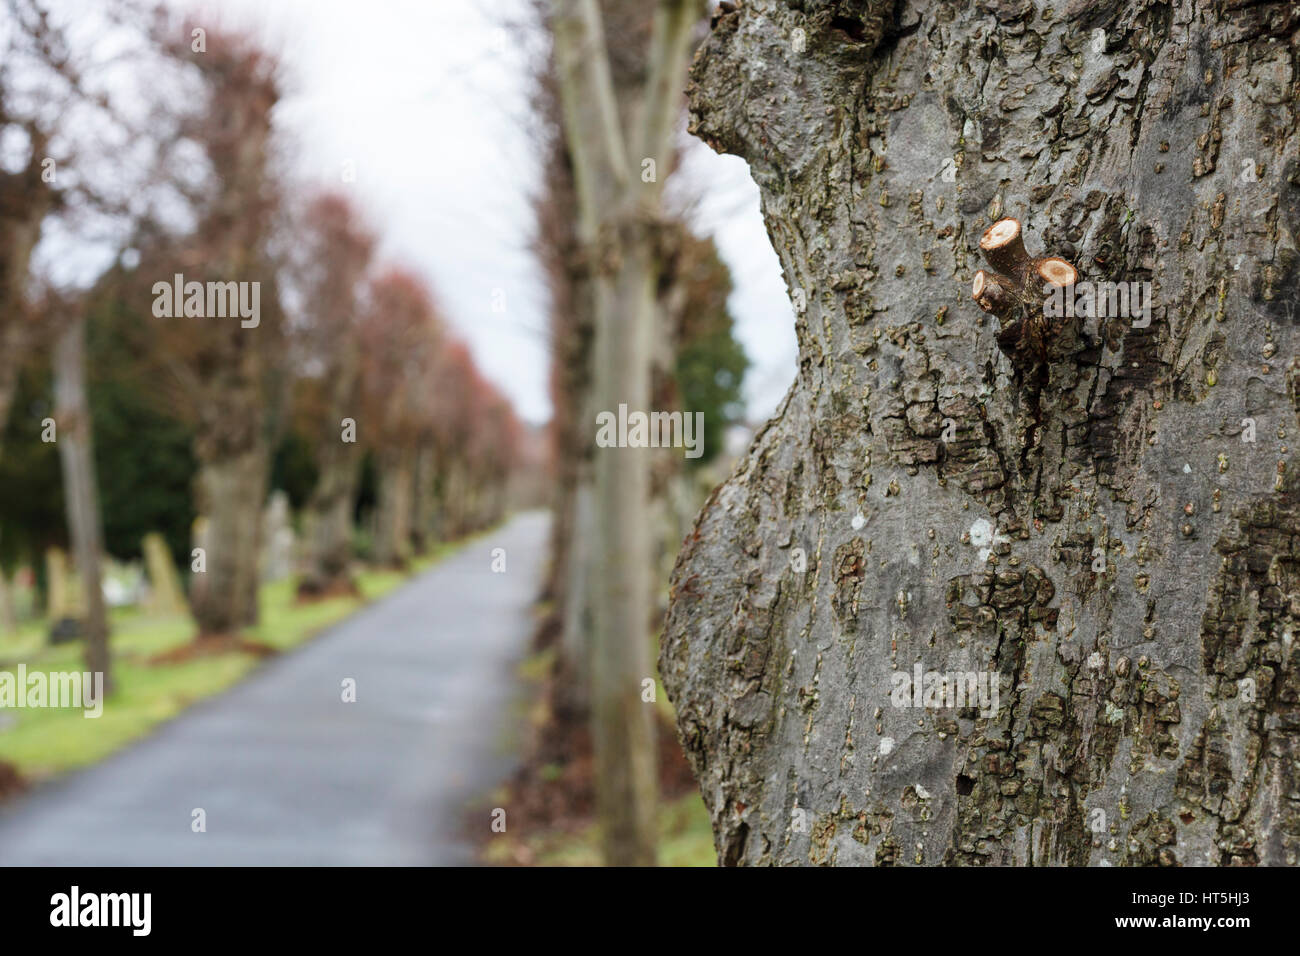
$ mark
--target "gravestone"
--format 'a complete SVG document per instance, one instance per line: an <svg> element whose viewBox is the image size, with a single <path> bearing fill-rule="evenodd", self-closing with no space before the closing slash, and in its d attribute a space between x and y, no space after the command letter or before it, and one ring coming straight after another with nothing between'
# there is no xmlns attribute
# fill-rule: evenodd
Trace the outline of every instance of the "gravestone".
<svg viewBox="0 0 1300 956"><path fill-rule="evenodd" d="M293 557L295 545L295 536L292 528L289 498L285 491L277 490L271 494L264 512L262 531L261 579L265 582L283 580L293 574Z"/></svg>
<svg viewBox="0 0 1300 956"><path fill-rule="evenodd" d="M79 613L82 601L76 577L70 570L67 556L60 548L49 548L46 552L47 594L46 612L50 628L49 636L52 644L59 644L77 639L80 635Z"/></svg>
<svg viewBox="0 0 1300 956"><path fill-rule="evenodd" d="M178 574L169 549L162 535L153 531L143 538L142 547L149 584L148 610L152 613L162 615L184 613L186 605Z"/></svg>

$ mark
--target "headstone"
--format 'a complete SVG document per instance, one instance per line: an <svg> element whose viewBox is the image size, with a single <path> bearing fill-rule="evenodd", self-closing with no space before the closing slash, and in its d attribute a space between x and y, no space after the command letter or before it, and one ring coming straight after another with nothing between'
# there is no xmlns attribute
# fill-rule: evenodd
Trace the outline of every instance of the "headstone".
<svg viewBox="0 0 1300 956"><path fill-rule="evenodd" d="M49 548L46 552L46 569L47 597L46 610L48 619L53 622L70 615L72 598L70 577L67 558L64 552L57 548Z"/></svg>
<svg viewBox="0 0 1300 956"><path fill-rule="evenodd" d="M293 574L293 558L295 538L291 523L289 496L284 491L278 490L271 494L263 516L262 537L263 547L261 559L261 579L265 582L283 580Z"/></svg>
<svg viewBox="0 0 1300 956"><path fill-rule="evenodd" d="M67 556L60 548L49 548L46 553L47 585L47 619L50 627L49 636L52 644L59 644L75 640L81 636L80 618L82 611L83 599L77 576L70 568Z"/></svg>
<svg viewBox="0 0 1300 956"><path fill-rule="evenodd" d="M49 635L50 643L55 645L75 641L82 636L81 623L76 617L65 616L51 622Z"/></svg>
<svg viewBox="0 0 1300 956"><path fill-rule="evenodd" d="M180 614L185 611L185 600L172 556L162 535L153 531L144 537L142 546L149 585L149 594L146 605L150 612L161 615Z"/></svg>

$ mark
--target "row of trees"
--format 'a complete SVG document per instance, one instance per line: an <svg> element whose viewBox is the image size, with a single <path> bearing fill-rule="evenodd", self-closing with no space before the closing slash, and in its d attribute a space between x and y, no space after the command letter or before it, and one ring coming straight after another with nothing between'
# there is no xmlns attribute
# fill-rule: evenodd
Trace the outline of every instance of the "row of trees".
<svg viewBox="0 0 1300 956"><path fill-rule="evenodd" d="M184 103L150 102L147 128L132 126L132 110L95 86L61 24L35 0L7 0L12 17L0 85L0 132L20 144L0 180L0 450L0 481L29 494L0 496L1 545L10 563L61 539L44 504L60 492L86 593L88 653L95 670L107 670L106 628L99 593L99 553L133 556L145 531L164 530L176 557L189 567L192 543L203 547L202 571L191 580L190 603L200 635L230 635L257 621L262 506L274 481L300 508L305 541L299 592L306 597L351 590L358 514L371 513L373 561L398 567L436 538L461 535L499 519L523 434L507 401L479 374L466 347L451 336L428 285L415 271L378 260L379 236L340 191L294 189L282 172L272 118L281 93L278 64L257 43L242 34L121 6L116 28L131 31ZM99 109L107 119L155 146L149 162L76 170L76 151L49 164L49 143L78 143L50 105L56 90ZM86 291L61 291L31 256L42 236L61 229L85 243L87 221L105 225L112 263ZM60 482L36 483L55 464L38 428L52 381ZM111 501L106 543L99 508L101 494ZM190 523L203 518L200 541L191 542ZM23 90L8 67L22 63Z"/></svg>
<svg viewBox="0 0 1300 956"><path fill-rule="evenodd" d="M556 482L550 574L545 591L554 611L542 632L558 650L550 693L550 720L539 746L550 762L573 759L588 728L594 755L594 792L607 863L645 865L656 859L659 749L654 708L646 700L645 681L653 676L652 636L662 618L657 599L664 578L662 555L675 555L687 515L700 502L692 475L720 453L727 429L742 416L739 392L747 362L734 337L727 306L732 280L712 241L693 234L686 209L665 203L663 188L678 159L677 130L686 62L704 4L672 1L653 8L625 0L558 0L541 8L553 41L551 59L539 79L536 106L546 141L545 183L537 207L537 248L551 291L553 446ZM597 448L595 417L622 404L636 408L704 413L704 454L685 460L680 449Z"/></svg>

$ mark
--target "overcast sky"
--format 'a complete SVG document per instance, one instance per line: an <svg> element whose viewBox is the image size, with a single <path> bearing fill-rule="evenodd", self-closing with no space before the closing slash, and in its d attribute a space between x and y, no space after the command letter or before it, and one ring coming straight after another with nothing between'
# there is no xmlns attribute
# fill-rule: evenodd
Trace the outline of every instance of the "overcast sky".
<svg viewBox="0 0 1300 956"><path fill-rule="evenodd" d="M451 323L468 342L482 370L509 395L522 417L539 424L549 417L545 286L528 247L533 227L530 203L541 161L529 138L530 63L541 43L528 2L514 0L224 0L218 4L171 0L175 8L219 12L222 23L259 29L286 64L288 90L275 120L295 145L297 173L303 178L350 189L381 232L384 254L422 270L432 282ZM746 382L749 417L760 420L771 413L794 377L796 351L790 303L759 213L758 193L742 160L718 156L692 139L680 186L701 196L697 227L716 238L737 283L732 302L739 337L753 364ZM342 183L345 162L355 170L355 183ZM506 308L494 312L494 295Z"/></svg>

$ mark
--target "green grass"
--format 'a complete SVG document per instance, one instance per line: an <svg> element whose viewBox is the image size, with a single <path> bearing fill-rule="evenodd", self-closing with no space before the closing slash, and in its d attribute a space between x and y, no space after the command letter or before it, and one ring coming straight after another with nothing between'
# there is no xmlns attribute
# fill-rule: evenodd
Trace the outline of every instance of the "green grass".
<svg viewBox="0 0 1300 956"><path fill-rule="evenodd" d="M717 865L708 813L699 794L691 793L659 807L659 865L673 867L712 867ZM598 827L593 824L573 832L549 831L520 837L494 836L484 849L483 858L488 863L515 862L519 857L519 844L523 843L529 864L537 866L602 866Z"/></svg>
<svg viewBox="0 0 1300 956"><path fill-rule="evenodd" d="M717 860L710 820L702 798L698 793L692 793L663 808L660 815L667 818L661 824L660 862L664 866L717 867Z"/></svg>
<svg viewBox="0 0 1300 956"><path fill-rule="evenodd" d="M247 653L233 652L175 664L149 665L152 656L184 644L194 638L194 625L188 616L151 616L135 609L116 610L111 617L114 688L98 718L86 718L80 709L0 709L0 719L14 719L0 728L0 759L12 762L28 780L37 780L94 763L184 710L188 705L229 688L257 665L257 658ZM297 605L291 580L262 586L260 623L246 632L248 638L284 651L298 645L404 582L410 575L393 571L367 571L358 576L363 598L339 597L313 604ZM20 661L29 672L84 671L81 642L49 647L44 621L26 623L15 634L0 638L0 669L14 670ZM434 552L412 563L411 573L422 571L460 545L440 545Z"/></svg>

